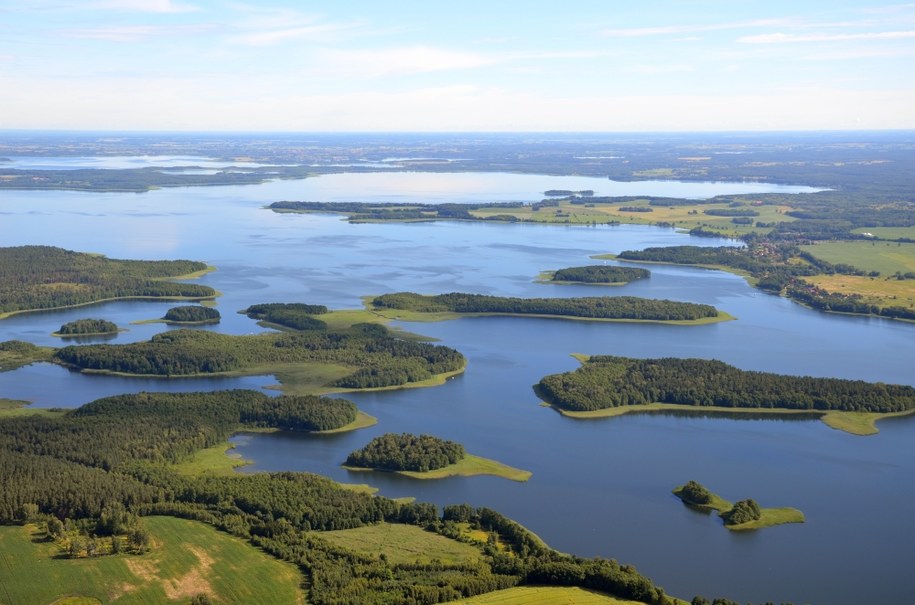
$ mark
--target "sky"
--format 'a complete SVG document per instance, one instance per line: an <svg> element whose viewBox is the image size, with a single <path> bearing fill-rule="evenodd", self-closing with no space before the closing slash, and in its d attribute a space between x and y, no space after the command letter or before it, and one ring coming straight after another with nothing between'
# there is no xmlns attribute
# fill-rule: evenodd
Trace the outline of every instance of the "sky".
<svg viewBox="0 0 915 605"><path fill-rule="evenodd" d="M639 2L600 0L459 0L231 1L213 0L0 0L0 129L224 131L670 131L915 129L915 3L833 0L646 0Z"/></svg>

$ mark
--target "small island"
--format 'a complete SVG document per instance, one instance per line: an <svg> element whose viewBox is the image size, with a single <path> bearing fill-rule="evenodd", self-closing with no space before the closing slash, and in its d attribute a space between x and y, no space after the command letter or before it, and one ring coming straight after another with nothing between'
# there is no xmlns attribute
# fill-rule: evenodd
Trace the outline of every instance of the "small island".
<svg viewBox="0 0 915 605"><path fill-rule="evenodd" d="M219 311L213 308L196 305L174 307L168 310L163 318L164 321L169 324L186 325L211 324L219 323L221 317Z"/></svg>
<svg viewBox="0 0 915 605"><path fill-rule="evenodd" d="M617 286L624 285L636 280L648 278L650 274L649 270L638 268L613 266L609 265L589 265L587 266L565 268L542 274L541 281L545 283L603 285Z"/></svg>
<svg viewBox="0 0 915 605"><path fill-rule="evenodd" d="M396 472L403 475L420 479L433 479L454 476L469 476L485 474L498 476L517 481L526 481L532 474L494 461L467 454L462 444L428 435L420 435L388 433L375 438L366 446L349 454L344 464L344 468L354 471L379 471Z"/></svg>
<svg viewBox="0 0 915 605"><path fill-rule="evenodd" d="M799 510L791 507L773 508L761 508L754 499L741 500L734 504L713 493L699 483L691 480L685 484L674 489L673 493L687 505L700 510L710 511L716 510L727 528L734 531L757 529L790 523L805 523L805 515Z"/></svg>
<svg viewBox="0 0 915 605"><path fill-rule="evenodd" d="M367 305L370 310L385 317L392 311L397 311L389 318L410 321L437 321L465 316L492 315L527 316L596 321L656 322L692 325L729 320L734 318L710 305L626 296L581 297L577 298L519 298L455 292L436 295L423 295L411 292L398 292L370 298Z"/></svg>
<svg viewBox="0 0 915 605"><path fill-rule="evenodd" d="M63 324L58 331L51 335L60 337L99 336L117 334L119 331L118 326L112 322L100 319L80 319Z"/></svg>

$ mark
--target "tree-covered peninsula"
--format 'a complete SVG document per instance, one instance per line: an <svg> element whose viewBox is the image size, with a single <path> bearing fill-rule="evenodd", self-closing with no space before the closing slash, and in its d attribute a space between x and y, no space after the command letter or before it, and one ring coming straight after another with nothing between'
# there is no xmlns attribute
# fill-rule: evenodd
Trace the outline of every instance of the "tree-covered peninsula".
<svg viewBox="0 0 915 605"><path fill-rule="evenodd" d="M605 265L589 265L585 266L564 268L549 273L549 281L560 283L576 283L591 284L620 285L641 279L647 279L651 273L646 269Z"/></svg>
<svg viewBox="0 0 915 605"><path fill-rule="evenodd" d="M116 324L107 320L97 319L79 319L63 324L55 334L62 337L91 335L101 335L114 334L118 332L118 328Z"/></svg>
<svg viewBox="0 0 915 605"><path fill-rule="evenodd" d="M436 295L423 295L411 292L399 292L375 297L369 301L370 307L376 311L394 310L425 314L445 313L464 314L496 314L545 316L595 320L640 321L682 321L689 322L712 321L731 318L710 305L624 296L614 297L544 298L521 298L462 293L451 293Z"/></svg>
<svg viewBox="0 0 915 605"><path fill-rule="evenodd" d="M380 324L357 324L343 329L242 335L230 335L190 329L175 330L155 335L149 341L119 345L99 344L63 347L55 353L54 359L67 366L89 371L170 377L230 373L250 375L272 373L285 369L301 370L303 365L330 366L343 370L340 377L324 383L326 388L351 389L400 386L425 381L439 375L462 371L466 361L458 351L447 347L396 338Z"/></svg>
<svg viewBox="0 0 915 605"><path fill-rule="evenodd" d="M217 293L212 288L196 284L177 283L165 280L202 274L209 269L205 263L185 260L158 261L120 260L47 246L0 247L0 318L18 312L82 305L111 299L134 298L182 299L201 300L215 297Z"/></svg>
<svg viewBox="0 0 915 605"><path fill-rule="evenodd" d="M799 510L791 507L769 508L763 508L753 499L746 499L733 503L710 491L698 482L690 480L685 484L674 489L673 493L682 501L691 507L706 511L717 511L726 528L733 530L741 530L756 529L789 523L805 523L805 515Z"/></svg>
<svg viewBox="0 0 915 605"><path fill-rule="evenodd" d="M328 324L312 316L328 313L328 308L323 305L314 305L302 303L265 303L250 306L241 312L251 318L262 322L296 330L321 330L326 328Z"/></svg>
<svg viewBox="0 0 915 605"><path fill-rule="evenodd" d="M592 415L630 409L656 409L656 403L682 409L713 409L719 411L760 411L809 412L821 414L829 426L868 435L868 430L857 430L841 417L864 415L872 422L884 415L897 415L915 411L915 387L843 379L785 375L755 371L745 371L716 360L681 358L639 359L603 355L589 357L574 371L546 376L536 386L537 392L549 403L570 414Z"/></svg>
<svg viewBox="0 0 915 605"><path fill-rule="evenodd" d="M219 311L213 308L196 305L189 305L185 306L174 307L168 310L163 318L166 323L173 324L214 324L219 322L221 318Z"/></svg>

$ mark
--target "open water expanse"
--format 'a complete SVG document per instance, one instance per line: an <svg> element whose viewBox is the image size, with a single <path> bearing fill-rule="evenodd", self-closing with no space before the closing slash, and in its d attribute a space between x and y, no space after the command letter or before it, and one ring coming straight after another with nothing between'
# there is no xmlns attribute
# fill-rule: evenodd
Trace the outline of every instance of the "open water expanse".
<svg viewBox="0 0 915 605"><path fill-rule="evenodd" d="M653 265L651 278L619 288L535 284L540 271L590 263L589 255L651 246L735 244L643 226L557 226L458 222L350 225L337 216L276 214L261 207L277 200L429 201L540 200L545 189L594 189L597 195L647 194L697 197L746 191L745 184L704 184L701 191L677 182L615 184L603 178L395 173L337 175L251 186L167 189L146 193L0 192L0 236L3 245L45 244L121 258L202 260L219 268L199 281L224 293L217 301L223 322L207 329L239 334L263 330L237 311L258 302L309 302L337 308L359 308L361 296L403 290L431 293L463 291L515 296L633 295L713 304L737 317L736 321L693 327L496 317L401 325L460 350L470 360L466 373L441 387L348 395L380 422L374 427L342 435L244 434L234 437L239 453L255 462L245 470L303 470L379 487L381 495L493 507L521 522L561 551L615 558L634 564L675 596L724 595L739 601L784 601L838 604L911 602L915 578L909 571L915 538L910 506L915 499L915 417L883 421L877 436L857 437L833 430L816 420L678 415L637 415L577 422L540 406L530 387L544 375L575 368L571 353L717 358L747 369L915 384L915 325L884 320L821 314L751 288L740 278L721 272ZM419 481L383 474L350 473L338 467L348 453L383 432L423 432L462 442L470 452L534 472L527 484L488 477ZM46 363L0 374L0 397L28 399L43 407L73 407L102 396L133 391L260 388L276 381L272 378L157 380L83 376ZM133 321L160 317L172 303L120 302L64 311L19 315L0 321L0 338L60 345L50 333L71 319L100 316L128 329L109 342L144 340L167 327L163 324L129 325ZM686 509L669 491L692 478L732 501L752 496L764 506L794 506L805 512L808 522L745 533L728 532L717 518Z"/></svg>

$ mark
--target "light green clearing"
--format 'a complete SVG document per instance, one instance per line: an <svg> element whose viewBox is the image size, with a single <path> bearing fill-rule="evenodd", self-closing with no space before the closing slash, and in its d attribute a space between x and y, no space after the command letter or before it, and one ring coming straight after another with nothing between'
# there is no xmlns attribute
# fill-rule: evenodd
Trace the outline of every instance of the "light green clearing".
<svg viewBox="0 0 915 605"><path fill-rule="evenodd" d="M413 525L381 523L376 525L351 529L320 532L314 534L341 547L361 553L376 556L383 553L391 564L429 563L436 559L446 564L454 564L479 561L482 552L475 547L422 529Z"/></svg>
<svg viewBox="0 0 915 605"><path fill-rule="evenodd" d="M7 371L16 369L23 366L38 362L50 361L55 349L50 347L25 347L30 350L26 352L8 351L0 350L0 371Z"/></svg>
<svg viewBox="0 0 915 605"><path fill-rule="evenodd" d="M489 593L453 602L469 605L622 605L644 605L640 602L620 599L600 593L577 587L559 587L521 586Z"/></svg>
<svg viewBox="0 0 915 605"><path fill-rule="evenodd" d="M64 415L66 410L58 408L43 408L29 407L31 402L28 401L0 398L0 418L14 417L19 416L41 415L50 417Z"/></svg>
<svg viewBox="0 0 915 605"><path fill-rule="evenodd" d="M555 271L547 271L540 273L535 281L536 283L564 285L600 286L604 287L608 286L617 287L626 285L631 282L626 281L616 282L589 282L577 281L555 280L553 278Z"/></svg>
<svg viewBox="0 0 915 605"><path fill-rule="evenodd" d="M204 269L198 271L180 275L167 277L151 278L154 281L176 281L197 279L218 269L214 266L208 266Z"/></svg>
<svg viewBox="0 0 915 605"><path fill-rule="evenodd" d="M724 525L728 530L736 531L751 530L791 523L805 523L805 516L801 511L793 507L766 508L760 507L761 519L735 525ZM719 512L719 516L733 508L734 504L711 492L711 502L707 504L699 504L683 501L688 506L702 510ZM679 497L679 493L683 486L679 486L672 491Z"/></svg>
<svg viewBox="0 0 915 605"><path fill-rule="evenodd" d="M801 246L802 250L809 253L818 258L834 264L847 264L868 272L877 271L884 277L890 276L898 272L904 273L915 272L915 243L904 243L866 240L864 241L849 241L823 242L811 245Z"/></svg>
<svg viewBox="0 0 915 605"><path fill-rule="evenodd" d="M810 415L819 415L819 419L829 427L855 435L866 436L878 433L875 423L885 418L898 417L913 414L915 410L902 412L878 413L808 410L779 409L767 408L740 408L709 406L694 406L677 404L654 403L642 405L623 406L590 411L571 411L562 409L547 402L542 403L554 409L564 416L577 419L610 418L627 414L652 413L671 411L700 414L710 412L718 414L734 415L749 414L757 415L761 414L775 416Z"/></svg>
<svg viewBox="0 0 915 605"><path fill-rule="evenodd" d="M897 239L906 238L915 240L915 227L871 227L855 229L851 232L859 234L869 233L878 238L885 239Z"/></svg>
<svg viewBox="0 0 915 605"><path fill-rule="evenodd" d="M142 521L153 537L153 551L141 556L121 555L76 559L58 558L61 549L54 543L43 541L44 533L33 525L0 527L0 566L2 570L3 602L20 605L45 605L61 598L80 598L121 605L160 603L187 603L198 593L207 593L214 603L304 603L304 596L299 588L303 578L293 565L275 559L239 539L220 532L202 523L167 517L147 517ZM62 603L77 603L82 601L66 600Z"/></svg>
<svg viewBox="0 0 915 605"><path fill-rule="evenodd" d="M351 423L335 429L331 429L323 431L315 431L314 434L333 434L347 432L369 427L377 424L378 420L375 417L358 410L356 419Z"/></svg>
<svg viewBox="0 0 915 605"><path fill-rule="evenodd" d="M434 470L425 472L407 471L387 471L371 468L344 466L347 470L361 472L391 472L416 479L438 479L456 476L492 475L520 482L526 482L533 473L505 465L493 460L480 457L467 453L464 458L456 463Z"/></svg>

